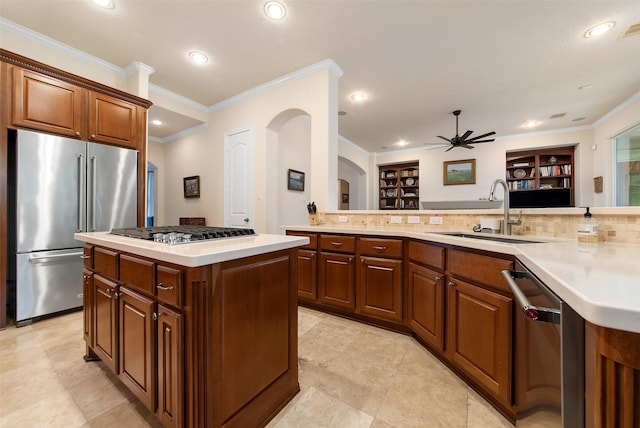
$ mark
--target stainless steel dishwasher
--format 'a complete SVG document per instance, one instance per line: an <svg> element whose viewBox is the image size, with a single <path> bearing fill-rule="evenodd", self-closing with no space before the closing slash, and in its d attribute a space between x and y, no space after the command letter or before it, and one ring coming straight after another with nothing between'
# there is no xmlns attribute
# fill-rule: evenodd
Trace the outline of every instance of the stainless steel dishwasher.
<svg viewBox="0 0 640 428"><path fill-rule="evenodd" d="M584 427L584 320L567 304L558 297L521 263L516 262L515 271L503 270L502 274L511 288L520 311L516 310L514 339L515 375L514 383L516 414L516 427Z"/></svg>

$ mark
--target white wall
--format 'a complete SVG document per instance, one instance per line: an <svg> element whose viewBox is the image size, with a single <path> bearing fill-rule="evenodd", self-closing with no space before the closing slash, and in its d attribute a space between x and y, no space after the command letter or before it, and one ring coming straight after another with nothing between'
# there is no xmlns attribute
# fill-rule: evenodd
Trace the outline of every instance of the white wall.
<svg viewBox="0 0 640 428"><path fill-rule="evenodd" d="M349 210L367 210L366 199L367 178L366 171L356 165L351 161L340 156L338 157L338 179L346 180L349 184ZM341 196L340 191L337 197L340 201Z"/></svg>
<svg viewBox="0 0 640 428"><path fill-rule="evenodd" d="M277 188L281 189L278 193L278 225L287 225L306 224L308 220L308 213L306 205L310 202L309 195L309 184L313 179L311 171L310 145L311 125L311 117L303 115L289 120L278 132ZM305 173L305 187L304 192L288 190L287 185L287 171L291 169ZM268 233L284 233L284 231L274 230Z"/></svg>

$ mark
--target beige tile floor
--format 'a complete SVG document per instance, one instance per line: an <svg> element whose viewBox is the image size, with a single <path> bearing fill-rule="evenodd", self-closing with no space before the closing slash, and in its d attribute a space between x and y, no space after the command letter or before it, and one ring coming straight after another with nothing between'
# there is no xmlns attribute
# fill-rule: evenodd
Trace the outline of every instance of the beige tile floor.
<svg viewBox="0 0 640 428"><path fill-rule="evenodd" d="M454 374L414 340L408 337L304 308L299 309L299 362L301 391L267 427L272 428L342 427L346 428L465 427L513 427ZM18 328L12 327L0 332L0 427L154 427L159 425L152 415L124 388L115 376L100 362L85 363L81 312L76 312Z"/></svg>

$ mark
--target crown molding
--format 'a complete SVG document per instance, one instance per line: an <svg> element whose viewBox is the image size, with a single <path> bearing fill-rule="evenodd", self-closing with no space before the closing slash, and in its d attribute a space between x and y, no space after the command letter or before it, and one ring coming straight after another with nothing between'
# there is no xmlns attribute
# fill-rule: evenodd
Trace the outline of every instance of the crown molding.
<svg viewBox="0 0 640 428"><path fill-rule="evenodd" d="M620 113L625 109L636 102L640 101L640 91L639 91L623 102L614 108L599 119L594 122L593 126L595 127L599 126L610 119L614 116Z"/></svg>
<svg viewBox="0 0 640 428"><path fill-rule="evenodd" d="M156 70L152 67L145 64L137 61L133 61L124 68L125 73L127 78L131 77L133 75L137 72L140 72L149 75L153 74Z"/></svg>
<svg viewBox="0 0 640 428"><path fill-rule="evenodd" d="M149 92L162 96L205 113L209 113L209 109L204 105L190 99L174 92L168 90L159 86L149 83Z"/></svg>
<svg viewBox="0 0 640 428"><path fill-rule="evenodd" d="M0 17L0 29L5 30L24 38L57 51L61 52L85 62L106 70L117 75L126 76L124 69L99 58L65 44L49 37L13 22L4 18Z"/></svg>
<svg viewBox="0 0 640 428"><path fill-rule="evenodd" d="M275 79L228 98L209 107L207 111L212 112L218 111L270 90L284 85L324 70L329 70L335 77L339 77L343 74L343 70L331 59L326 59Z"/></svg>
<svg viewBox="0 0 640 428"><path fill-rule="evenodd" d="M163 144L168 143L173 141L190 135L195 134L208 129L208 123L204 123L199 125L198 125L163 138L153 137L149 135L147 140L154 142Z"/></svg>

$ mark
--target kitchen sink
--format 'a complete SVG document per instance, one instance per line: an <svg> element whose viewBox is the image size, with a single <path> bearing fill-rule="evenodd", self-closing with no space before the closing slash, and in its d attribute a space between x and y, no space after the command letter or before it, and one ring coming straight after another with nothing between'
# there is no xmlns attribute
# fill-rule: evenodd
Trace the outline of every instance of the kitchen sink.
<svg viewBox="0 0 640 428"><path fill-rule="evenodd" d="M507 236L501 235L492 235L480 233L451 232L431 232L436 234L443 235L466 238L485 240L497 242L520 244L529 243L541 243L546 241L521 239L517 238L512 238Z"/></svg>

